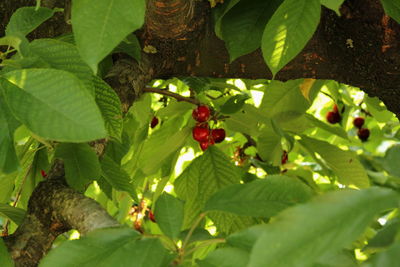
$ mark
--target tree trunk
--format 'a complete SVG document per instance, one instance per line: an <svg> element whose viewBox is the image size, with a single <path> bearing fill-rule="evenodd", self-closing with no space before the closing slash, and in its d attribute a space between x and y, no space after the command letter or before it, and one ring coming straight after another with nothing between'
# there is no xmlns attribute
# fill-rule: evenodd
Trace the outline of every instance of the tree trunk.
<svg viewBox="0 0 400 267"><path fill-rule="evenodd" d="M125 112L142 91L144 85L152 79L186 76L231 78L268 79L272 76L265 63L259 50L229 63L229 56L224 44L214 33L211 12L208 1L182 0L148 0L146 22L143 28L136 33L143 47L150 45L156 48L157 53L153 54L142 53L143 60L139 63L120 55L106 79L120 96ZM359 87L371 96L378 96L388 108L400 118L400 53L400 25L385 15L379 0L349 0L342 5L340 17L330 10L323 9L320 25L312 39L301 53L277 74L276 79L286 80L302 78L329 79ZM18 266L35 266L48 250L56 236L72 228L84 233L97 228L118 225L115 221L93 201L67 187L63 182L63 171L62 164L56 162L52 171L51 178L41 183L35 190L30 200L27 216L16 232L5 240ZM58 13L27 37L31 39L57 36L71 30L68 20L69 8L69 0L41 0L46 6L65 8L65 14ZM0 36L4 34L4 30L11 14L19 7L29 4L34 5L35 1L11 0L2 0L0 4L1 15L0 20Z"/></svg>

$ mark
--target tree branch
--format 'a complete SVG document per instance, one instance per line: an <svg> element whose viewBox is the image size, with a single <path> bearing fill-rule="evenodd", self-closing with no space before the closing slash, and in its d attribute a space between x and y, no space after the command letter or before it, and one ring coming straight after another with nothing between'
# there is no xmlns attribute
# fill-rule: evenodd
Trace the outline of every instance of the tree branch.
<svg viewBox="0 0 400 267"><path fill-rule="evenodd" d="M194 105L198 105L202 104L196 99L188 97L185 97L176 93L169 91L166 89L162 89L149 87L145 87L142 92L155 93L167 96L172 97L179 101L183 101L194 104Z"/></svg>
<svg viewBox="0 0 400 267"><path fill-rule="evenodd" d="M61 234L71 229L76 229L80 234L84 235L89 232L100 228L120 226L120 224L105 211L97 202L70 188L66 184L64 178L64 168L61 161L56 160L45 181L42 182L36 187L29 200L27 214L22 223L13 234L3 238L15 262L16 266L36 266L42 257L47 253L56 237Z"/></svg>

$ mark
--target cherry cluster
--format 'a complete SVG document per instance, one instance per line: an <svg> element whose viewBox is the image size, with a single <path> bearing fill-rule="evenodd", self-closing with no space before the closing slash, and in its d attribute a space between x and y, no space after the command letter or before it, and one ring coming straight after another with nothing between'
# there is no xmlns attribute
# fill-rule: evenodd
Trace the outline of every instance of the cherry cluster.
<svg viewBox="0 0 400 267"><path fill-rule="evenodd" d="M368 140L370 133L369 129L367 128L362 128L363 124L364 126L365 119L361 117L355 117L353 121L353 125L357 128L358 128L357 134L360 140L364 142Z"/></svg>
<svg viewBox="0 0 400 267"><path fill-rule="evenodd" d="M197 121L196 125L192 131L193 139L199 142L201 149L204 151L211 145L222 142L225 138L226 134L224 129L222 128L211 129L208 122L210 118L211 113L209 107L204 105L200 105L195 109L193 110L192 115L193 119Z"/></svg>

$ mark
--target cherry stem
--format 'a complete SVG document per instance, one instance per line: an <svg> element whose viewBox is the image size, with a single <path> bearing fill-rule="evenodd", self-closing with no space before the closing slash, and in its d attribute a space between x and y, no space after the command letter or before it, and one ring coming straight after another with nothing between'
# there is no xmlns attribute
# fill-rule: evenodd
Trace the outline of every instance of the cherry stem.
<svg viewBox="0 0 400 267"><path fill-rule="evenodd" d="M185 97L176 93L170 91L166 89L155 88L151 87L145 87L144 89L143 87L143 92L155 93L167 96L172 97L179 101L183 101L194 104L195 105L200 105L200 101L199 101L196 99L189 97Z"/></svg>

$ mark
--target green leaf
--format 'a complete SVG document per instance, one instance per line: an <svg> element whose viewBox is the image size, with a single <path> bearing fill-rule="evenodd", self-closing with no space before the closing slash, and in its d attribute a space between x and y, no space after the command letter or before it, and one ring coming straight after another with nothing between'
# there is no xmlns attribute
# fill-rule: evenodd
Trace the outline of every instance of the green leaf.
<svg viewBox="0 0 400 267"><path fill-rule="evenodd" d="M134 0L130 1L120 0L101 0L97 1L95 6L91 0L74 0L72 4L71 17L72 24L75 40L79 51L83 59L90 66L95 74L97 71L97 64L107 55L129 34L140 28L144 22L145 4L145 0Z"/></svg>
<svg viewBox="0 0 400 267"><path fill-rule="evenodd" d="M162 166L164 160L168 159L170 155L181 149L186 142L187 137L191 134L191 129L187 127L181 130L177 130L177 125L173 120L170 124L169 120L162 128L152 134L145 142L143 147L142 152L139 157L140 168L146 175L150 175L156 173ZM175 122L181 123L181 118Z"/></svg>
<svg viewBox="0 0 400 267"><path fill-rule="evenodd" d="M237 132L245 133L253 137L257 137L260 133L259 128L262 118L258 113L258 109L253 106L249 104L244 104L242 112L233 113L235 114L230 114L229 118L227 118L225 122L228 129L232 131Z"/></svg>
<svg viewBox="0 0 400 267"><path fill-rule="evenodd" d="M336 12L336 13L339 17L340 15L339 9L342 4L345 1L343 0L320 0L322 5L323 5L328 8Z"/></svg>
<svg viewBox="0 0 400 267"><path fill-rule="evenodd" d="M305 46L311 38L317 27L319 22L321 9L319 0L285 0L276 11L265 27L262 39L262 50L265 61L272 72L273 76L296 56Z"/></svg>
<svg viewBox="0 0 400 267"><path fill-rule="evenodd" d="M369 266L374 267L397 267L399 263L400 247L400 241L398 241L398 242L394 244L386 250L379 253L375 254L371 261L372 264Z"/></svg>
<svg viewBox="0 0 400 267"><path fill-rule="evenodd" d="M271 217L290 206L306 201L311 198L313 194L310 188L303 183L298 179L286 176L273 175L266 178L267 179L258 180L245 184L231 185L219 191L208 200L205 206L205 210L216 210L225 211L241 215L260 217Z"/></svg>
<svg viewBox="0 0 400 267"><path fill-rule="evenodd" d="M80 81L73 75L65 71L52 69L27 69L9 72L3 75L10 82L1 81L2 88L8 104L14 115L30 130L35 134L45 139L69 142L84 142L106 137L106 132L100 112L93 98L83 87Z"/></svg>
<svg viewBox="0 0 400 267"><path fill-rule="evenodd" d="M19 162L16 153L14 145L14 132L20 124L11 113L8 107L3 98L1 91L0 93L0 146L0 173L9 173L13 172L17 170L19 166Z"/></svg>
<svg viewBox="0 0 400 267"><path fill-rule="evenodd" d="M232 0L230 1L226 1L221 5L220 5L215 8L214 7L215 12L213 12L215 23L215 28L214 26L215 33L218 38L223 39L222 36L222 28L221 30L222 24L222 20L225 14L237 4L241 1L239 0Z"/></svg>
<svg viewBox="0 0 400 267"><path fill-rule="evenodd" d="M75 45L57 40L51 39L38 39L30 43L30 49L32 53L36 55L45 62L52 68L67 71L73 74L81 80L84 84L87 89L92 93L94 92L92 81L92 72L90 68L81 58L77 49Z"/></svg>
<svg viewBox="0 0 400 267"><path fill-rule="evenodd" d="M71 187L79 191L84 191L86 187L91 181L96 179L100 177L101 171L100 164L98 160L97 156L95 152L88 144L84 143L62 143L56 148L55 156L63 159L65 168L65 174L67 182Z"/></svg>
<svg viewBox="0 0 400 267"><path fill-rule="evenodd" d="M272 81L267 87L261 104L259 109L262 110L263 114L268 117L273 118L278 122L285 121L297 118L303 114L310 107L310 103L306 100L301 91L299 86L303 84L303 79L299 79L297 80L292 80L285 82L276 81Z"/></svg>
<svg viewBox="0 0 400 267"><path fill-rule="evenodd" d="M173 239L178 237L182 226L184 214L183 213L184 207L182 202L178 199L164 192L157 200L155 206L154 213L156 221L163 233Z"/></svg>
<svg viewBox="0 0 400 267"><path fill-rule="evenodd" d="M130 34L132 35L129 35L115 48L113 52L116 53L125 53L135 59L139 62L141 59L141 50L142 50L138 39L135 34Z"/></svg>
<svg viewBox="0 0 400 267"><path fill-rule="evenodd" d="M158 239L140 239L140 234L132 229L119 227L117 228L112 228L95 230L78 240L67 241L63 243L56 248L50 251L48 255L43 258L39 265L41 267L49 267L57 266L61 267L78 266L92 267L111 266L147 266L151 267L167 265L162 265L167 253Z"/></svg>
<svg viewBox="0 0 400 267"><path fill-rule="evenodd" d="M257 140L257 150L261 158L265 161L272 164L273 166L277 166L281 165L281 159L283 152L282 144L281 140L282 138L274 129L271 122L265 126L262 130L260 135Z"/></svg>
<svg viewBox="0 0 400 267"><path fill-rule="evenodd" d="M384 160L382 166L386 171L392 175L399 177L400 177L400 170L399 166L400 158L400 145L395 145L388 149L385 154Z"/></svg>
<svg viewBox="0 0 400 267"><path fill-rule="evenodd" d="M276 267L285 266L310 266L322 256L336 251L351 244L359 235L363 233L377 213L392 208L397 207L400 200L398 194L390 190L379 188L371 188L363 190L343 190L325 194L316 198L312 202L296 206L285 210L271 223L262 227L261 233L254 245L250 258L249 267L264 266L272 266Z"/></svg>
<svg viewBox="0 0 400 267"><path fill-rule="evenodd" d="M231 62L237 58L253 51L260 47L263 33L265 26L275 11L284 0L261 1L263 0L248 0L246 1L241 1L230 9L223 17L221 24L222 37L229 52Z"/></svg>
<svg viewBox="0 0 400 267"><path fill-rule="evenodd" d="M386 247L390 245L396 240L396 236L397 234L400 230L400 220L399 218L395 218L395 219L388 221L376 234L372 239L368 241L368 245L363 249L366 250L377 248L378 249Z"/></svg>
<svg viewBox="0 0 400 267"><path fill-rule="evenodd" d="M121 102L117 94L110 86L97 76L93 76L93 80L95 88L95 98L96 102L99 107L103 117L105 124L105 126L108 132L109 136L114 137L118 140L121 140L122 128L123 121L122 118Z"/></svg>
<svg viewBox="0 0 400 267"><path fill-rule="evenodd" d="M25 210L7 205L8 204L1 204L0 202L0 215L4 216L8 218L18 225L21 224L25 216Z"/></svg>
<svg viewBox="0 0 400 267"><path fill-rule="evenodd" d="M241 267L246 266L249 260L249 253L244 250L230 247L225 247L227 248L222 248L215 250L208 254L206 258L198 263L200 267Z"/></svg>
<svg viewBox="0 0 400 267"><path fill-rule="evenodd" d="M348 137L346 132L342 127L338 126L332 126L326 123L319 120L312 115L310 114L305 114L305 118L316 127L317 127L328 132L336 135L344 139L348 140Z"/></svg>
<svg viewBox="0 0 400 267"><path fill-rule="evenodd" d="M225 114L230 114L238 112L243 106L244 105L246 100L250 98L248 95L244 94L239 94L241 95L236 95L231 97L220 107L220 111Z"/></svg>
<svg viewBox="0 0 400 267"><path fill-rule="evenodd" d="M9 253L7 248L4 243L2 238L0 238L0 266L5 267L13 267L15 266L10 254Z"/></svg>
<svg viewBox="0 0 400 267"><path fill-rule="evenodd" d="M29 55L30 53L29 45L29 41L25 38L22 36L7 36L0 38L0 46L10 46L14 48L20 53L21 57L25 57ZM3 60L2 63L6 64L8 60Z"/></svg>
<svg viewBox="0 0 400 267"><path fill-rule="evenodd" d="M320 155L329 167L334 171L338 178L339 183L349 186L355 186L359 188L364 188L369 186L369 181L368 176L364 168L360 162L356 153L351 151L345 151L327 142L311 138L305 136L301 136L300 144L306 147L310 150Z"/></svg>
<svg viewBox="0 0 400 267"><path fill-rule="evenodd" d="M6 28L6 35L21 35L25 36L36 28L45 21L53 16L54 10L43 7L37 9L34 7L23 7L16 10L11 17L9 22Z"/></svg>
<svg viewBox="0 0 400 267"><path fill-rule="evenodd" d="M384 8L386 14L390 16L392 18L398 23L400 23L400 2L396 0L381 0L381 2Z"/></svg>
<svg viewBox="0 0 400 267"><path fill-rule="evenodd" d="M240 174L235 167L232 162L228 159L226 155L215 147L209 147L204 154L193 161L175 181L175 191L180 198L186 201L184 208L184 229L190 226L200 213L208 199L217 191L231 184L239 183L240 179ZM215 223L224 224L235 217L232 217L225 216ZM233 221L228 222L231 224L236 223Z"/></svg>
<svg viewBox="0 0 400 267"><path fill-rule="evenodd" d="M105 180L114 188L117 190L124 191L128 192L132 197L135 197L136 193L134 189L134 187L128 174L122 169L120 165L113 161L109 156L105 155L104 155L101 161L101 166L104 176Z"/></svg>

